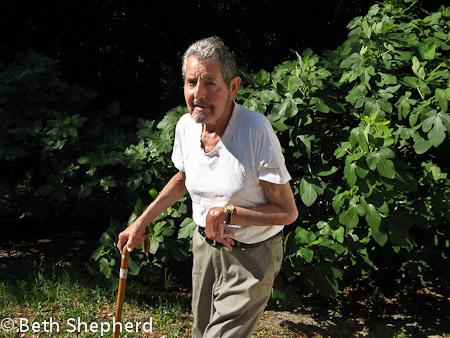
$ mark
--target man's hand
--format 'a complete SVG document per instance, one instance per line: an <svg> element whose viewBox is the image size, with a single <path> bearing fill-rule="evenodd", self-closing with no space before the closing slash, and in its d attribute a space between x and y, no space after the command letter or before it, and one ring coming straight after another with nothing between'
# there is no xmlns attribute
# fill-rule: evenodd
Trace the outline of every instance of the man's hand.
<svg viewBox="0 0 450 338"><path fill-rule="evenodd" d="M145 230L145 225L144 227L140 224L139 220L137 220L119 234L118 238L118 242L117 247L121 253L123 248L127 244L127 250L130 252L134 250L138 245L144 241L145 237L144 238Z"/></svg>
<svg viewBox="0 0 450 338"><path fill-rule="evenodd" d="M226 218L226 214L222 207L214 207L209 210L206 219L206 225L205 232L207 237L217 242L222 244L231 251L235 241L231 238L234 234L228 227L225 223Z"/></svg>

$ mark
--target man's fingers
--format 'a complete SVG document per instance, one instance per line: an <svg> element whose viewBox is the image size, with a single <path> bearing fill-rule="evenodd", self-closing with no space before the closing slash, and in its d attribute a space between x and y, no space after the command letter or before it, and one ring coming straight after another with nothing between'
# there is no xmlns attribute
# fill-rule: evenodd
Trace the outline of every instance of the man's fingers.
<svg viewBox="0 0 450 338"><path fill-rule="evenodd" d="M233 239L230 237L231 238L227 238L227 240L230 244L230 245L234 246L235 242L234 243L234 239Z"/></svg>
<svg viewBox="0 0 450 338"><path fill-rule="evenodd" d="M128 241L128 237L120 236L123 234L119 234L118 243L117 242L117 247L120 252L122 252L123 247L126 243Z"/></svg>
<svg viewBox="0 0 450 338"><path fill-rule="evenodd" d="M145 240L145 235L141 235L143 236L137 238L133 236L134 237L130 236L127 243L127 250L128 252L132 252L133 250Z"/></svg>
<svg viewBox="0 0 450 338"><path fill-rule="evenodd" d="M222 239L216 240L216 242L220 243L224 246L230 251L234 250L232 249L232 245L234 245L234 240L233 243L230 243L229 239L224 238L220 238Z"/></svg>
<svg viewBox="0 0 450 338"><path fill-rule="evenodd" d="M130 252L134 250L135 245L133 245L134 240L134 236L126 234L127 233L121 233L119 236L119 238L117 246L120 252L122 252L125 245L127 245L127 251Z"/></svg>

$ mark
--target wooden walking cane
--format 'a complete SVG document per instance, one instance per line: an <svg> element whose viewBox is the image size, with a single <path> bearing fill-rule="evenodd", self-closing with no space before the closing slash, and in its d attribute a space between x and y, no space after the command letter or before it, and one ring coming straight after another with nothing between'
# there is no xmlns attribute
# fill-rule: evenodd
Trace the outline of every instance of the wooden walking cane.
<svg viewBox="0 0 450 338"><path fill-rule="evenodd" d="M122 316L123 307L126 282L128 271L129 253L127 249L127 245L125 245L122 250L122 255L120 271L119 276L119 285L117 301L115 318L114 329L114 333L113 338L119 338L121 324L120 323ZM145 236L144 243L144 247L142 251L147 255L150 249L150 241L148 237L149 236Z"/></svg>

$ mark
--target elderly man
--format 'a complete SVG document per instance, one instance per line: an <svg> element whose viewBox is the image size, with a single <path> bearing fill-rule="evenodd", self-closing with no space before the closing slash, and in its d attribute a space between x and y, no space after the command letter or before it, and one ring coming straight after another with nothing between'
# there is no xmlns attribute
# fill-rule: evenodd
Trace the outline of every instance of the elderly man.
<svg viewBox="0 0 450 338"><path fill-rule="evenodd" d="M236 66L233 56L219 38L213 37L193 43L185 53L183 60L184 94L189 113L181 117L177 125L172 160L178 170L158 196L138 219L119 235L118 247L122 248L126 244L131 250L139 244L148 224L162 212L189 192L192 202L193 218L198 227L193 237L193 265L192 280L193 284L192 303L194 321L192 337L250 337L253 332L269 298L274 279L280 268L283 256L281 232L284 226L294 222L299 214L289 182L291 178L286 168L280 144L269 122L265 117L234 102L241 80L236 74Z"/></svg>

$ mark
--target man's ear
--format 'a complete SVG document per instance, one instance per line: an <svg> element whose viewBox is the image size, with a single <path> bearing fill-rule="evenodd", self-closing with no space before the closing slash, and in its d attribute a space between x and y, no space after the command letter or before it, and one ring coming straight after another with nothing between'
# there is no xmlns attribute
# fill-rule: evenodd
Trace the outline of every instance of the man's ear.
<svg viewBox="0 0 450 338"><path fill-rule="evenodd" d="M230 84L230 98L233 100L239 88L241 82L241 78L238 76L236 76L232 78Z"/></svg>

